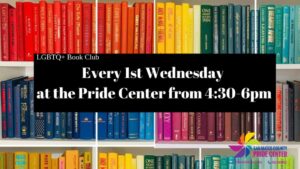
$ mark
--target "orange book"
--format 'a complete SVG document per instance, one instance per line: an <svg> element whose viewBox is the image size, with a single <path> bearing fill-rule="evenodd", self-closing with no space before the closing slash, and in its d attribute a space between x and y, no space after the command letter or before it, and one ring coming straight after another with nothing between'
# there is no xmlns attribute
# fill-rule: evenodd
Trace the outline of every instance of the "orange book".
<svg viewBox="0 0 300 169"><path fill-rule="evenodd" d="M85 53L91 53L91 49L92 45L91 46L92 26L92 4L90 3L83 3L82 6L82 15L83 13L82 20L82 52Z"/></svg>
<svg viewBox="0 0 300 169"><path fill-rule="evenodd" d="M39 153L29 153L29 168L32 169L39 169L40 161L39 157Z"/></svg>
<svg viewBox="0 0 300 169"><path fill-rule="evenodd" d="M122 17L121 22L121 26L122 24L121 29L121 53L127 53L127 26L128 20L127 16L128 12L128 3L126 2L122 2L121 5L121 9L122 7L121 12L122 12L121 17Z"/></svg>
<svg viewBox="0 0 300 169"><path fill-rule="evenodd" d="M41 169L49 169L53 168L51 166L52 163L51 158L51 154L49 153L42 153L40 154L41 164L40 162Z"/></svg>
<svg viewBox="0 0 300 169"><path fill-rule="evenodd" d="M112 53L112 5L111 3L107 3L106 6L106 11L105 9L106 16L106 20L105 24L106 26L105 37L105 53Z"/></svg>
<svg viewBox="0 0 300 169"><path fill-rule="evenodd" d="M135 25L134 19L135 15L134 17L134 8L132 7L128 7L128 23L127 28L128 26L127 33L127 53L132 54L134 53L134 30L135 26L134 23Z"/></svg>
<svg viewBox="0 0 300 169"><path fill-rule="evenodd" d="M84 158L85 157L81 156L79 158L79 169L85 169L84 166Z"/></svg>
<svg viewBox="0 0 300 169"><path fill-rule="evenodd" d="M55 0L54 2L53 13L53 19L54 17L53 21L55 22L53 22L54 26L54 52L57 53L61 53L61 2L59 0Z"/></svg>
<svg viewBox="0 0 300 169"><path fill-rule="evenodd" d="M79 0L78 1L74 1L74 53L82 53L82 2Z"/></svg>
<svg viewBox="0 0 300 169"><path fill-rule="evenodd" d="M92 38L91 36L92 39L91 44L92 42L91 47L91 53L95 54L96 52L96 37L97 39L96 31L97 27L96 26L96 4L94 3L92 3L92 36L91 34Z"/></svg>
<svg viewBox="0 0 300 169"><path fill-rule="evenodd" d="M139 24L140 18L139 20L140 14L140 10L139 3L135 3L137 4L134 4L134 53L139 53Z"/></svg>
<svg viewBox="0 0 300 169"><path fill-rule="evenodd" d="M67 5L67 52L70 53L74 53L74 4L72 0L68 0Z"/></svg>
<svg viewBox="0 0 300 169"><path fill-rule="evenodd" d="M77 150L66 150L65 154L66 164L66 169L79 169L79 151Z"/></svg>
<svg viewBox="0 0 300 169"><path fill-rule="evenodd" d="M146 37L145 44L146 42L145 47L145 52L148 54L152 53L153 49L153 3L147 3L146 6Z"/></svg>
<svg viewBox="0 0 300 169"><path fill-rule="evenodd" d="M58 158L52 158L51 161L52 165L51 163L52 169L60 169L58 168L59 166L59 162Z"/></svg>
<svg viewBox="0 0 300 169"><path fill-rule="evenodd" d="M121 4L119 3L113 3L113 7L112 24L112 53L116 54L120 53L121 45Z"/></svg>
<svg viewBox="0 0 300 169"><path fill-rule="evenodd" d="M62 53L66 54L67 52L67 31L68 33L67 26L67 7L66 3L62 3L61 6L61 53Z"/></svg>
<svg viewBox="0 0 300 169"><path fill-rule="evenodd" d="M40 53L45 53L43 54L47 53L47 3L45 1L41 1L39 2L40 8L39 6L40 12L40 36L39 34L40 40Z"/></svg>
<svg viewBox="0 0 300 169"><path fill-rule="evenodd" d="M140 3L140 8L139 25L139 53L143 54L144 52L145 54L145 46L146 24L146 4L144 3Z"/></svg>
<svg viewBox="0 0 300 169"><path fill-rule="evenodd" d="M53 5L52 3L48 3L47 6L47 23L46 27L47 31L47 53L54 53L54 29L53 16L54 18L53 13Z"/></svg>

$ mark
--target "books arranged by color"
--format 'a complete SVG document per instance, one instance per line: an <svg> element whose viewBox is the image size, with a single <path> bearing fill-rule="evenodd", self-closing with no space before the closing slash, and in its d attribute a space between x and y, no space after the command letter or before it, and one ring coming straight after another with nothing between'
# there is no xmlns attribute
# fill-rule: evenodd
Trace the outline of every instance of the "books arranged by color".
<svg viewBox="0 0 300 169"><path fill-rule="evenodd" d="M0 167L3 169L14 169L12 168L19 169L63 169L80 169L82 168L87 169L91 169L92 167L92 159L91 152L83 152L82 154L77 150L66 150L64 154L57 158L53 158L51 153L24 152L0 152L0 163ZM2 168L2 166L6 167Z"/></svg>
<svg viewBox="0 0 300 169"><path fill-rule="evenodd" d="M169 168L176 169L199 169L199 160L196 160L194 155L180 155L176 154L159 156L149 155L136 155L134 158L134 155L130 153L125 153L124 155L113 152L108 152L110 153L99 153L99 164L98 169L110 168L119 169L127 168L136 169L153 169L166 168L171 169Z"/></svg>
<svg viewBox="0 0 300 169"><path fill-rule="evenodd" d="M50 139L54 138L83 139L91 139L95 138L95 113L89 112L34 112L34 79L24 76L13 78L5 81L1 81L1 100L2 132L2 138L36 138L40 139L45 138Z"/></svg>
<svg viewBox="0 0 300 169"><path fill-rule="evenodd" d="M98 114L98 139L102 140L105 139L136 139L149 140L153 140L154 136L154 113L152 112L101 112L99 113Z"/></svg>
<svg viewBox="0 0 300 169"><path fill-rule="evenodd" d="M136 3L132 6L128 7L127 2L117 3L98 3L98 10L95 3L68 0L67 2L56 1L52 2L47 2L43 0L38 3L28 2L16 2L15 8L6 3L0 3L1 14L0 19L1 31L0 60L7 61L32 61L34 58L34 54L41 53L60 53L64 54L69 53L128 53L152 53L153 49L153 3ZM96 40L98 40L98 44L96 47Z"/></svg>
<svg viewBox="0 0 300 169"><path fill-rule="evenodd" d="M231 169L233 168L237 169L238 168L257 169L278 168L295 169L294 161L294 157L290 156L284 157L269 157L271 156L265 157L253 157L247 156L249 157L236 158L233 156L228 157L219 155L206 155L202 161L201 160L202 168L203 169L220 169L227 168Z"/></svg>

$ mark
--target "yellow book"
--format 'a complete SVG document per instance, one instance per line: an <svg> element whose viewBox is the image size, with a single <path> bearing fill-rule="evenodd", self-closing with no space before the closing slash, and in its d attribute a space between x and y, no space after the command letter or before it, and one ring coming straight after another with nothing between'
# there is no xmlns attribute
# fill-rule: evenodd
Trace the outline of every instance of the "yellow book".
<svg viewBox="0 0 300 169"><path fill-rule="evenodd" d="M190 8L189 10L188 17L189 22L188 20L189 25L188 34L188 53L193 53L194 51L194 13L193 8Z"/></svg>
<svg viewBox="0 0 300 169"><path fill-rule="evenodd" d="M182 36L182 6L180 5L176 5L175 10L175 53L182 53L182 47L181 42L182 44L182 38L181 40Z"/></svg>
<svg viewBox="0 0 300 169"><path fill-rule="evenodd" d="M53 168L51 166L52 163L51 158L52 155L49 153L42 153L40 154L41 166L40 164L41 168L42 169L49 169Z"/></svg>
<svg viewBox="0 0 300 169"><path fill-rule="evenodd" d="M165 16L166 14L166 21L165 25L166 33L166 42L165 53L171 53L171 54L175 53L175 48L174 50L175 44L175 4L172 2L167 2L166 5Z"/></svg>
<svg viewBox="0 0 300 169"><path fill-rule="evenodd" d="M132 168L130 169L137 169L137 162L136 158L132 158Z"/></svg>
<svg viewBox="0 0 300 169"><path fill-rule="evenodd" d="M107 169L108 166L107 155L106 153L99 153L99 158L98 156L99 160L98 165L98 169Z"/></svg>
<svg viewBox="0 0 300 169"><path fill-rule="evenodd" d="M116 153L108 153L108 169L118 169L118 160L117 157L118 159L118 154Z"/></svg>
<svg viewBox="0 0 300 169"><path fill-rule="evenodd" d="M63 156L59 157L59 169L65 169L65 158L66 157Z"/></svg>
<svg viewBox="0 0 300 169"><path fill-rule="evenodd" d="M132 165L132 154L128 153L126 153L125 156L125 165L126 169L131 169Z"/></svg>
<svg viewBox="0 0 300 169"><path fill-rule="evenodd" d="M3 169L1 168L6 169L7 166L6 161L6 153L4 152L0 152L0 169Z"/></svg>
<svg viewBox="0 0 300 169"><path fill-rule="evenodd" d="M79 169L84 169L84 158L85 157L81 156L79 158Z"/></svg>
<svg viewBox="0 0 300 169"><path fill-rule="evenodd" d="M51 159L52 163L51 166L52 164L52 169L59 169L58 166L59 168L59 163L58 158L53 158Z"/></svg>
<svg viewBox="0 0 300 169"><path fill-rule="evenodd" d="M200 41L201 33L201 19L200 15L201 11L201 6L199 5L194 5L193 7L194 11L194 15L193 17L194 23L193 21L194 25L194 36L193 34L194 40L194 49L193 53L197 53L199 54L201 50L200 45L201 47L201 39Z"/></svg>
<svg viewBox="0 0 300 169"><path fill-rule="evenodd" d="M39 169L40 165L40 162L39 153L29 153L29 168L32 169Z"/></svg>
<svg viewBox="0 0 300 169"><path fill-rule="evenodd" d="M118 155L118 169L125 169L125 156L123 155Z"/></svg>
<svg viewBox="0 0 300 169"><path fill-rule="evenodd" d="M144 156L142 155L138 155L136 156L137 164L137 169L144 169Z"/></svg>
<svg viewBox="0 0 300 169"><path fill-rule="evenodd" d="M92 161L91 152L84 152L84 169L91 169L91 165Z"/></svg>
<svg viewBox="0 0 300 169"><path fill-rule="evenodd" d="M165 36L166 32L165 27L165 4L163 3L158 3L160 2L156 3L156 37L157 47L156 52L159 53L165 53Z"/></svg>
<svg viewBox="0 0 300 169"><path fill-rule="evenodd" d="M26 152L15 152L15 169L28 169L28 153Z"/></svg>
<svg viewBox="0 0 300 169"><path fill-rule="evenodd" d="M79 169L79 151L77 150L66 150L65 154L66 162L66 169Z"/></svg>
<svg viewBox="0 0 300 169"><path fill-rule="evenodd" d="M12 152L6 152L6 169L14 169L14 153Z"/></svg>
<svg viewBox="0 0 300 169"><path fill-rule="evenodd" d="M182 3L182 44L181 42L182 48L182 53L185 53L183 54L189 53L189 49L188 44L189 46L189 41L188 37L189 39L188 33L190 28L189 25L190 27L189 20L190 22L189 15L189 4L185 3Z"/></svg>

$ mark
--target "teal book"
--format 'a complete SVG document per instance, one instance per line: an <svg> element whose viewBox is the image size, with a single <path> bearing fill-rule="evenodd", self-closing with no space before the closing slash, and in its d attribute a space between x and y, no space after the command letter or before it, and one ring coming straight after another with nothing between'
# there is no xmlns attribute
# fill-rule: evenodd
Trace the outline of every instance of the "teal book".
<svg viewBox="0 0 300 169"><path fill-rule="evenodd" d="M275 41L275 45L276 63L278 64L282 63L282 45L283 39L282 41L283 31L283 7L281 6L276 6L275 11Z"/></svg>
<svg viewBox="0 0 300 169"><path fill-rule="evenodd" d="M178 155L177 154L173 154L172 157L172 169L177 169L178 167Z"/></svg>
<svg viewBox="0 0 300 169"><path fill-rule="evenodd" d="M139 139L145 139L145 112L140 112L139 115Z"/></svg>
<svg viewBox="0 0 300 169"><path fill-rule="evenodd" d="M227 21L228 15L228 7L225 5L221 5L220 8L220 37L219 35L220 39L220 47L219 47L221 55L222 54L227 54L228 52L227 42L228 40L228 35L227 30L228 26L227 22L229 21Z"/></svg>
<svg viewBox="0 0 300 169"><path fill-rule="evenodd" d="M284 6L283 9L283 40L282 63L287 64L285 63L289 63L289 30L290 32L289 26L290 26L289 22L290 12L290 7L288 6Z"/></svg>
<svg viewBox="0 0 300 169"><path fill-rule="evenodd" d="M231 157L228 157L228 169L235 169L236 168L235 165L235 158L233 156L229 156Z"/></svg>
<svg viewBox="0 0 300 169"><path fill-rule="evenodd" d="M219 168L220 167L220 163L221 157L220 155L212 155L212 164L213 168Z"/></svg>
<svg viewBox="0 0 300 169"><path fill-rule="evenodd" d="M295 63L295 8L294 6L290 6L290 26L289 43L290 41L289 46L289 63ZM299 31L298 34L300 33ZM299 45L298 43L297 45Z"/></svg>
<svg viewBox="0 0 300 169"><path fill-rule="evenodd" d="M168 155L164 155L166 156L163 156L163 169L171 169L172 165L172 156Z"/></svg>
<svg viewBox="0 0 300 169"><path fill-rule="evenodd" d="M243 158L242 161L243 159L242 164L242 168L245 169L251 169L252 167L252 160L250 155L248 156Z"/></svg>
<svg viewBox="0 0 300 169"><path fill-rule="evenodd" d="M219 54L219 40L220 42L219 35L219 22L220 24L219 17L219 7L217 6L213 6L213 53L215 54Z"/></svg>
<svg viewBox="0 0 300 169"><path fill-rule="evenodd" d="M185 169L186 161L186 160L185 156L182 155L178 157L178 169Z"/></svg>
<svg viewBox="0 0 300 169"><path fill-rule="evenodd" d="M155 165L156 167L154 168L159 169L163 169L163 157L161 156L156 156L155 161L156 161Z"/></svg>
<svg viewBox="0 0 300 169"><path fill-rule="evenodd" d="M195 160L195 166L194 164L195 168L196 169L200 169L200 167L199 160Z"/></svg>
<svg viewBox="0 0 300 169"><path fill-rule="evenodd" d="M267 6L263 5L260 8L260 53L262 54L266 54L266 45L267 29Z"/></svg>
<svg viewBox="0 0 300 169"><path fill-rule="evenodd" d="M255 157L251 159L252 163L251 161L252 164L251 169L259 169L259 158Z"/></svg>
<svg viewBox="0 0 300 169"><path fill-rule="evenodd" d="M220 165L220 169L228 169L228 158L226 157L221 157Z"/></svg>
<svg viewBox="0 0 300 169"><path fill-rule="evenodd" d="M295 63L298 63L299 65L300 61L300 44L299 46L300 42L300 33L296 33L295 36L295 44L298 44L296 45L295 46ZM300 4L299 6L295 6L295 32L300 32Z"/></svg>
<svg viewBox="0 0 300 169"><path fill-rule="evenodd" d="M247 46L247 42L246 38L247 34L246 28L247 30L247 21L246 16L247 18L246 13L246 6L242 6L242 18L241 16L242 27L241 32L242 30L242 47L241 49L243 54L246 54Z"/></svg>
<svg viewBox="0 0 300 169"><path fill-rule="evenodd" d="M251 37L250 28L250 7L248 4L246 7L246 53L249 54L251 50L250 47L250 35Z"/></svg>
<svg viewBox="0 0 300 169"><path fill-rule="evenodd" d="M241 48L242 46L242 37L241 33L242 25L241 21L242 9L241 5L235 5L234 8L234 53L239 54L241 54L242 50Z"/></svg>
<svg viewBox="0 0 300 169"><path fill-rule="evenodd" d="M235 169L243 169L242 166L242 162L241 158L236 158L236 159L235 163L236 161L235 165Z"/></svg>
<svg viewBox="0 0 300 169"><path fill-rule="evenodd" d="M201 160L201 169L206 169L205 166L205 160Z"/></svg>
<svg viewBox="0 0 300 169"><path fill-rule="evenodd" d="M228 23L227 23L228 25L228 52L229 54L233 54L234 52L234 6L233 4L229 4L228 7L228 21L227 19Z"/></svg>
<svg viewBox="0 0 300 169"><path fill-rule="evenodd" d="M205 169L209 169L213 168L212 162L213 164L212 160L212 156L206 156L204 157Z"/></svg>
<svg viewBox="0 0 300 169"><path fill-rule="evenodd" d="M274 23L275 15L275 6L273 5L268 5L267 8L267 30L266 47L266 53L270 54L274 54L275 52L275 22Z"/></svg>
<svg viewBox="0 0 300 169"><path fill-rule="evenodd" d="M188 155L187 157L186 155L186 164L185 169L191 169L191 160Z"/></svg>
<svg viewBox="0 0 300 169"><path fill-rule="evenodd" d="M201 8L201 49L203 54L211 54L213 51L213 17L212 6L208 5L202 5Z"/></svg>

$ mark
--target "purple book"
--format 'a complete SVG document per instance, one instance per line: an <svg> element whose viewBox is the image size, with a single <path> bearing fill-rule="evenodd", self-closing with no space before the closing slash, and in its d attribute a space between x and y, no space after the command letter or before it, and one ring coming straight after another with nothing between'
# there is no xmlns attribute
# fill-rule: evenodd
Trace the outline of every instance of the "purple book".
<svg viewBox="0 0 300 169"><path fill-rule="evenodd" d="M163 136L164 140L171 140L172 137L171 133L172 133L171 127L172 123L171 125L172 121L171 123L172 119L172 115L171 112L164 112L163 115Z"/></svg>
<svg viewBox="0 0 300 169"><path fill-rule="evenodd" d="M157 141L162 141L163 139L163 113L161 112L157 112L156 116L157 114L156 120L157 118Z"/></svg>

